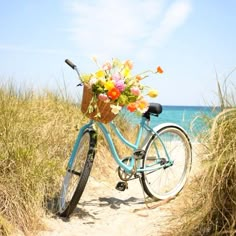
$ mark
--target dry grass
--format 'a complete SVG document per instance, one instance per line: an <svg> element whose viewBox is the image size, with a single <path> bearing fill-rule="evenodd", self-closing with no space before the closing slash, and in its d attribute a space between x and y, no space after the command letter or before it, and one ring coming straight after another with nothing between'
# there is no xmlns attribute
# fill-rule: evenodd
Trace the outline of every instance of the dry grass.
<svg viewBox="0 0 236 236"><path fill-rule="evenodd" d="M71 144L76 134L74 126L79 118L78 108L61 99L57 96L50 93L46 93L42 95L35 95L31 92L23 93L12 88L12 86L0 87L0 187L0 216L1 230L3 235L8 235L14 227L18 228L27 234L40 227L40 218L43 214L43 210L49 200L54 198L54 194L58 191L58 185L63 166L62 163L69 154L71 148Z"/></svg>
<svg viewBox="0 0 236 236"><path fill-rule="evenodd" d="M109 182L115 186L116 181L120 180L116 172L118 167L113 158L108 147L104 137L100 131L98 134L98 142L96 156L94 164L95 168L93 168L91 175L98 180ZM132 143L134 143L136 137L137 127L131 125L129 119L131 119L124 114L116 117L114 121L116 125L119 129L121 133L126 139ZM132 155L132 150L125 146L115 134L112 130L108 124L107 128L113 140L115 146L120 157L123 158ZM100 174L102 170L102 175Z"/></svg>
<svg viewBox="0 0 236 236"><path fill-rule="evenodd" d="M56 95L46 92L42 95L36 95L31 92L24 92L17 91L11 86L0 87L0 194L0 218L2 234L8 235L14 227L19 229L26 233L32 232L41 226L40 218L43 214L48 202L53 199L58 189L61 174L64 166L62 164L69 155L73 141L77 132L74 127L80 118L80 114L77 107L73 105Z"/></svg>
<svg viewBox="0 0 236 236"><path fill-rule="evenodd" d="M62 174L66 165L76 136L78 132L76 127L80 127L85 121L79 107L70 100L62 96L48 92L37 94L31 91L23 92L9 85L0 87L0 235L9 235L17 230L21 231L26 235L34 235L34 232L44 227L40 218L48 211L54 212L56 197L60 188ZM111 178L113 181L116 177L115 168L115 164L109 152L106 144L101 134L99 134L100 141L98 147L93 170L93 176L98 179L103 180ZM127 128L127 124L117 118L117 124L121 127L124 132Z"/></svg>
<svg viewBox="0 0 236 236"><path fill-rule="evenodd" d="M178 228L174 227L175 235L205 235L229 235L231 236L236 235L236 138L235 134L236 126L236 110L234 100L232 96L228 97L221 91L219 94L221 102L222 112L211 121L212 126L209 132L203 140L202 151L199 156L202 161L200 175L197 175L191 182L185 192L185 195L182 200L185 204L180 205L173 213L178 215L178 220L174 223L178 224ZM180 217L182 219L182 223L177 223ZM235 94L235 92L230 94Z"/></svg>

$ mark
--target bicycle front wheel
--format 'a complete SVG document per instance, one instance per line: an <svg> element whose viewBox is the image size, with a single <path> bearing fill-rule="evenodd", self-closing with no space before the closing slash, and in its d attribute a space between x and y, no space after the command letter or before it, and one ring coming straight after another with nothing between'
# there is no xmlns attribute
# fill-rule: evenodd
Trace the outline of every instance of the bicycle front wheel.
<svg viewBox="0 0 236 236"><path fill-rule="evenodd" d="M59 211L59 215L63 217L69 217L76 207L81 197L84 190L90 174L92 168L93 162L95 155L95 148L97 140L95 131L91 130L85 130L81 138L76 150L76 154L73 161L71 167L67 167L66 174L63 181L59 199L58 198Z"/></svg>
<svg viewBox="0 0 236 236"><path fill-rule="evenodd" d="M146 152L145 156L143 160L143 168L148 170L142 173L142 181L146 194L150 197L154 199L166 199L174 196L178 194L182 189L185 184L191 167L192 159L192 151L191 144L187 135L181 128L174 125L165 126L157 130L157 135L153 135L150 139L146 148Z"/></svg>

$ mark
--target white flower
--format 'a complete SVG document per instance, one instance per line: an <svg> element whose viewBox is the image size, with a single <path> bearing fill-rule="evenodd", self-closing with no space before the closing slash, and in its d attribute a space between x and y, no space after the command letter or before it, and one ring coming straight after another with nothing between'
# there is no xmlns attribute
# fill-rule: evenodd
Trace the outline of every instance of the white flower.
<svg viewBox="0 0 236 236"><path fill-rule="evenodd" d="M89 85L92 86L92 85L97 83L97 78L91 78L89 82Z"/></svg>
<svg viewBox="0 0 236 236"><path fill-rule="evenodd" d="M118 105L110 105L110 106L112 110L111 109L112 113L117 114L118 114L122 107Z"/></svg>
<svg viewBox="0 0 236 236"><path fill-rule="evenodd" d="M144 113L148 110L148 107L144 108L137 108L137 112L138 111L143 114Z"/></svg>

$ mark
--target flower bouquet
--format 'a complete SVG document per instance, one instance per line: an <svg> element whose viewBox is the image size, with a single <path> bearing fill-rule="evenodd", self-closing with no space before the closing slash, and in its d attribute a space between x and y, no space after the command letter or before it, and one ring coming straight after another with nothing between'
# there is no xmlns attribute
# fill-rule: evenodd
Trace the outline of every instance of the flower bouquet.
<svg viewBox="0 0 236 236"><path fill-rule="evenodd" d="M158 95L157 91L149 88L141 84L141 81L151 73L163 73L162 67L157 67L156 71L149 70L133 76L131 73L133 67L133 63L129 60L123 62L118 59L114 59L110 62L106 62L100 66L95 57L94 60L98 67L98 70L94 73L86 74L82 74L81 77L84 87L81 108L82 112L88 117L97 121L107 123L114 119L123 107L126 107L131 113L136 111L142 114L147 111L149 105L143 96L147 95L154 98Z"/></svg>

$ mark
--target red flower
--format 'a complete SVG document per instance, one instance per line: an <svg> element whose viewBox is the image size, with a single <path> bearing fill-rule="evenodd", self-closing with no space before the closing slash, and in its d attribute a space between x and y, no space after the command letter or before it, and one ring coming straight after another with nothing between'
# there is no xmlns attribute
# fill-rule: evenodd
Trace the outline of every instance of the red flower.
<svg viewBox="0 0 236 236"><path fill-rule="evenodd" d="M116 100L118 97L119 99L120 93L119 89L118 89L115 87L113 88L110 90L109 90L107 94L110 99L112 100Z"/></svg>
<svg viewBox="0 0 236 236"><path fill-rule="evenodd" d="M127 108L130 112L134 112L137 108L137 104L135 103L132 103L128 104Z"/></svg>

